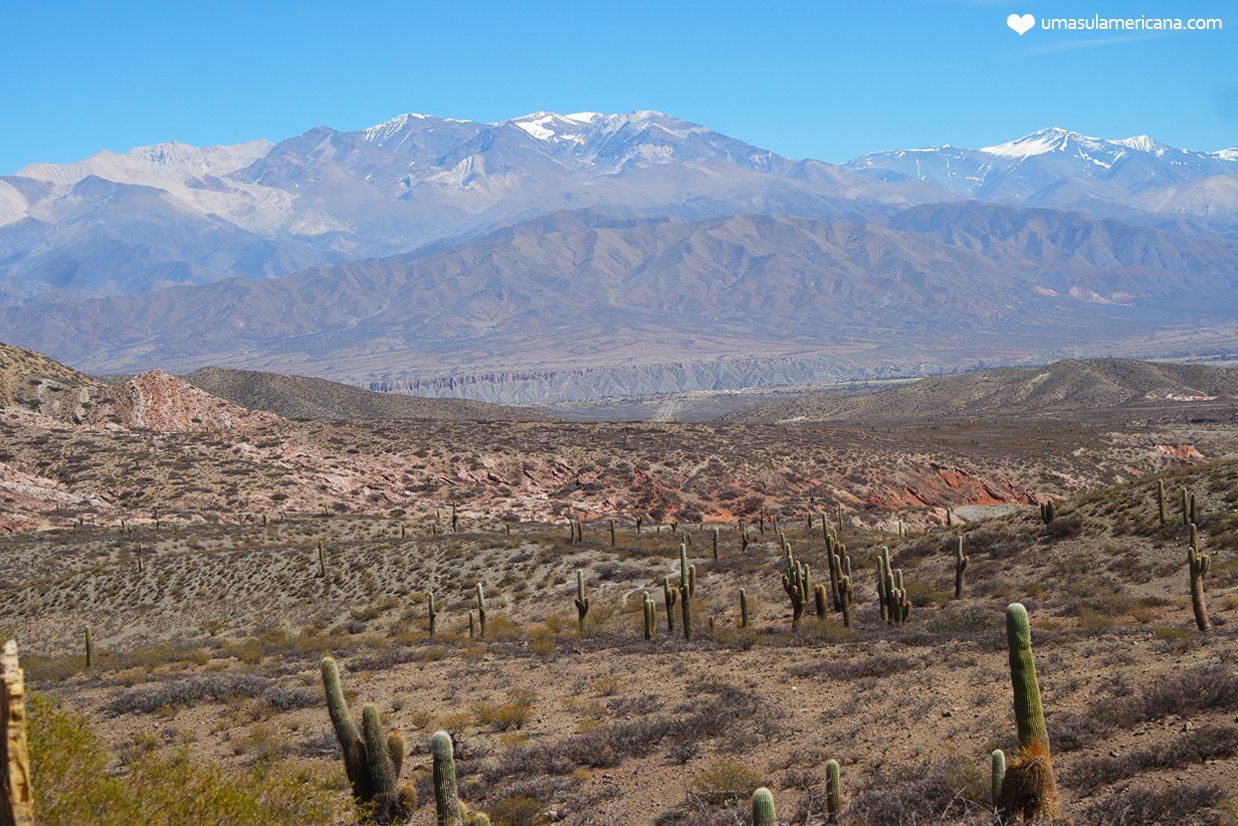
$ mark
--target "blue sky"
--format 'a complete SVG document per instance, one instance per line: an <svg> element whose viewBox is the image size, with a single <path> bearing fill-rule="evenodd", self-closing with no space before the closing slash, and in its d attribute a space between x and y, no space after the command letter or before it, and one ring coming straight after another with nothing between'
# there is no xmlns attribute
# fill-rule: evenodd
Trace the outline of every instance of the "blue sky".
<svg viewBox="0 0 1238 826"><path fill-rule="evenodd" d="M0 0L0 174L10 174L31 161L75 161L103 148L118 150L169 140L206 144L287 138L319 124L354 130L407 111L491 121L539 110L616 112L655 108L790 156L839 161L877 149L944 144L982 147L1053 124L1108 138L1145 133L1174 145L1213 150L1238 144L1238 3L1225 0L1118 2L1099 0L942 0L842 2L476 2L466 5L425 0L378 2L59 3ZM1005 26L1011 12L1068 17L1133 15L1224 18L1224 31L1168 35L1030 31L1021 37Z"/></svg>

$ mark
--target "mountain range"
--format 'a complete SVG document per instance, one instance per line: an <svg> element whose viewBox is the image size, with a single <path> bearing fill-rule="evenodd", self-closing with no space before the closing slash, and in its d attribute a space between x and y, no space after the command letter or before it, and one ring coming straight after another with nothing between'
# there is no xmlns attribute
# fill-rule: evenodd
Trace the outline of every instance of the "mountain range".
<svg viewBox="0 0 1238 826"><path fill-rule="evenodd" d="M527 402L935 373L984 364L1031 363L1069 356L1231 352L1238 341L1238 151L1192 152L1140 138L1102 140L1055 128L984 149L937 148L879 152L839 165L789 159L656 111L623 115L538 113L494 125L408 114L355 133L318 127L290 140L201 149L176 143L96 156L76 164L31 166L0 181L0 337L90 371L131 373L155 367L187 372L208 365L313 375L387 391Z"/></svg>

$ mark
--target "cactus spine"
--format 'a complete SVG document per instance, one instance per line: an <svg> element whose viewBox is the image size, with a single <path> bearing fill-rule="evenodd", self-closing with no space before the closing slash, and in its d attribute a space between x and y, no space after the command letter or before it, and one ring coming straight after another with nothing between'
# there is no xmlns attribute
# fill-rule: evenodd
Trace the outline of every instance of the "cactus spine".
<svg viewBox="0 0 1238 826"><path fill-rule="evenodd" d="M955 599L962 598L964 579L964 573L969 562L969 557L965 556L963 550L963 538L961 534L958 536L955 560Z"/></svg>
<svg viewBox="0 0 1238 826"><path fill-rule="evenodd" d="M1204 578L1210 569L1211 559L1210 555L1202 553L1198 550L1198 537L1196 526L1191 524L1191 541L1188 547L1188 566L1190 578L1190 590L1193 610L1195 619L1198 629L1202 632L1210 631L1212 626L1207 610L1204 588Z"/></svg>
<svg viewBox="0 0 1238 826"><path fill-rule="evenodd" d="M485 640L486 636L486 607L482 585L479 581L476 585L476 595L479 639Z"/></svg>
<svg viewBox="0 0 1238 826"><path fill-rule="evenodd" d="M578 621L579 635L584 638L586 631L586 618L589 608L589 599L586 594L584 580L583 570L578 570L577 575L577 596L575 602L578 613Z"/></svg>
<svg viewBox="0 0 1238 826"><path fill-rule="evenodd" d="M1026 823L1054 822L1060 814L1053 775L1049 744L1031 646L1030 624L1026 608L1021 603L1012 603L1006 610L1007 637L1014 709L1018 734L1019 748L1015 758L1008 765L1002 784L1000 809L1007 819L1020 815Z"/></svg>
<svg viewBox="0 0 1238 826"><path fill-rule="evenodd" d="M753 826L773 826L777 824L772 794L768 788L760 787L754 793L752 799L752 818Z"/></svg>
<svg viewBox="0 0 1238 826"><path fill-rule="evenodd" d="M828 823L834 826L838 823L838 819L841 809L841 802L839 768L837 760L831 759L826 763L827 783L827 799Z"/></svg>
<svg viewBox="0 0 1238 826"><path fill-rule="evenodd" d="M463 826L463 819L457 789L452 738L447 732L439 730L431 737L432 769L432 778L436 808L436 826Z"/></svg>

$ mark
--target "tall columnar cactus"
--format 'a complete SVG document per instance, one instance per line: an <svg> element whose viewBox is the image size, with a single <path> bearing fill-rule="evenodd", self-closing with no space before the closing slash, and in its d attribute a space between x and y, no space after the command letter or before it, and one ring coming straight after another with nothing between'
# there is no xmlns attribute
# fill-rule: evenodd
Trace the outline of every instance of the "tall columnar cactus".
<svg viewBox="0 0 1238 826"><path fill-rule="evenodd" d="M824 620L827 613L827 590L824 584L817 584L814 588L814 603L815 609L820 620Z"/></svg>
<svg viewBox="0 0 1238 826"><path fill-rule="evenodd" d="M318 558L320 567L319 576L325 580L327 575L326 572L325 557L322 540L319 540L317 548L318 552Z"/></svg>
<svg viewBox="0 0 1238 826"><path fill-rule="evenodd" d="M1051 500L1040 505L1040 513L1042 521L1047 525L1051 523L1056 518L1056 510L1054 502Z"/></svg>
<svg viewBox="0 0 1238 826"><path fill-rule="evenodd" d="M1186 488L1181 490L1181 516L1183 527L1189 526L1190 522L1190 508L1189 504L1190 494Z"/></svg>
<svg viewBox="0 0 1238 826"><path fill-rule="evenodd" d="M1188 521L1192 524L1197 524L1198 520L1197 518L1196 497L1193 492L1189 495L1188 504Z"/></svg>
<svg viewBox="0 0 1238 826"><path fill-rule="evenodd" d="M616 524L615 519L611 518L609 521L609 525L610 543L611 547L615 547L617 543Z"/></svg>
<svg viewBox="0 0 1238 826"><path fill-rule="evenodd" d="M479 581L476 585L476 595L478 622L479 639L485 640L486 636L486 622L487 612L482 585Z"/></svg>
<svg viewBox="0 0 1238 826"><path fill-rule="evenodd" d="M747 628L749 623L749 610L746 590L741 588L739 592L740 614L740 628Z"/></svg>
<svg viewBox="0 0 1238 826"><path fill-rule="evenodd" d="M385 739L382 734L377 706L371 703L363 708L361 731L359 731L348 709L334 660L328 657L323 659L321 667L329 714L344 758L345 768L354 796L358 803L369 808L373 822L384 825L405 822L411 815L416 803L416 795L411 784L397 784L404 753L403 739L394 731Z"/></svg>
<svg viewBox="0 0 1238 826"><path fill-rule="evenodd" d="M1000 805L1002 788L1006 770L1005 753L1000 749L995 749L991 756L991 804L996 810Z"/></svg>
<svg viewBox="0 0 1238 826"><path fill-rule="evenodd" d="M719 559L719 530L717 526L712 529L712 553L714 561Z"/></svg>
<svg viewBox="0 0 1238 826"><path fill-rule="evenodd" d="M428 633L432 638L436 632L437 614L435 596L433 592L427 592L427 599L428 621Z"/></svg>
<svg viewBox="0 0 1238 826"><path fill-rule="evenodd" d="M364 745L360 732L348 708L340 680L337 666L333 658L325 657L320 664L329 715L342 752L346 773L355 799L365 801L370 799L369 778Z"/></svg>
<svg viewBox="0 0 1238 826"><path fill-rule="evenodd" d="M1209 631L1212 627L1210 619L1208 615L1204 587L1204 578L1210 570L1211 556L1198 551L1198 537L1195 525L1191 524L1191 543L1188 547L1188 566L1190 578L1190 590L1194 615L1198 629L1202 632Z"/></svg>
<svg viewBox="0 0 1238 826"><path fill-rule="evenodd" d="M666 612L668 629L668 633L674 633L674 609L679 597L679 589L671 585L669 576L663 578L663 587L664 601Z"/></svg>
<svg viewBox="0 0 1238 826"><path fill-rule="evenodd" d="M843 618L844 627L850 628L852 624L852 615L851 608L853 591L852 586L852 579L849 573L845 573L840 579L839 584L841 607Z"/></svg>
<svg viewBox="0 0 1238 826"><path fill-rule="evenodd" d="M963 538L961 534L958 537L955 558L955 599L962 599L964 579L964 574L969 562L969 557L965 556L963 550Z"/></svg>
<svg viewBox="0 0 1238 826"><path fill-rule="evenodd" d="M752 803L752 818L753 826L777 826L776 816L772 794L768 788L762 787L753 792Z"/></svg>
<svg viewBox="0 0 1238 826"><path fill-rule="evenodd" d="M1022 604L1014 603L1007 607L1006 622L1014 709L1018 734L1019 748L1014 758L1008 763L1002 785L1000 810L1005 818L1021 816L1026 823L1056 822L1060 814L1053 775L1049 744L1031 646L1030 623L1026 609Z"/></svg>
<svg viewBox="0 0 1238 826"><path fill-rule="evenodd" d="M85 664L87 668L92 668L94 664L94 648L91 628L87 625L84 629L85 657Z"/></svg>
<svg viewBox="0 0 1238 826"><path fill-rule="evenodd" d="M440 730L431 737L432 771L432 779L436 808L436 826L463 826L462 810L457 790L453 743L450 735L445 731Z"/></svg>
<svg viewBox="0 0 1238 826"><path fill-rule="evenodd" d="M644 592L642 601L644 638L651 641L656 631L656 607L655 602L648 592Z"/></svg>
<svg viewBox="0 0 1238 826"><path fill-rule="evenodd" d="M876 562L876 582L881 620L883 622L890 622L889 603L889 596L887 590L887 585L888 581L887 576L886 563L884 557L879 553Z"/></svg>
<svg viewBox="0 0 1238 826"><path fill-rule="evenodd" d="M841 801L839 767L837 760L831 759L826 763L827 785L827 800L828 824L836 826L841 810Z"/></svg>
<svg viewBox="0 0 1238 826"><path fill-rule="evenodd" d="M805 564L796 561L789 546L784 539L784 558L785 568L782 580L783 587L790 599L793 612L792 623L792 630L798 630L805 605L810 597L807 587L808 578Z"/></svg>
<svg viewBox="0 0 1238 826"><path fill-rule="evenodd" d="M1163 479L1158 479L1156 493L1158 509L1158 521L1161 526L1165 526L1165 487Z"/></svg>
<svg viewBox="0 0 1238 826"><path fill-rule="evenodd" d="M453 533L458 533L458 519L457 506L453 503L451 506L451 528Z"/></svg>
<svg viewBox="0 0 1238 826"><path fill-rule="evenodd" d="M577 575L577 596L575 602L578 614L578 625L580 637L584 637L586 633L586 618L589 608L589 599L586 594L583 570L578 570Z"/></svg>

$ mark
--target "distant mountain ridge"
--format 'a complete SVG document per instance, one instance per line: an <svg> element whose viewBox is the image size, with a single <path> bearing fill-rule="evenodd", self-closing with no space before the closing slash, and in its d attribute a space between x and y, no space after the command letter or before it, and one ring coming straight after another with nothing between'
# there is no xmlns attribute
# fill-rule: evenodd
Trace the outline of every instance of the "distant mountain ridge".
<svg viewBox="0 0 1238 826"><path fill-rule="evenodd" d="M1238 224L1238 151L1194 152L1169 147L1145 136L1111 142L1056 128L983 149L936 148L872 153L840 165L789 158L659 112L639 111L621 115L537 113L491 124L409 113L353 133L320 126L278 143L260 140L221 148L169 143L95 156L72 164L33 164L0 180L0 300L37 303L51 298L141 293L177 284L201 284L227 277L273 277L306 268L408 252L429 242L476 233L561 210L591 208L614 214L694 219L752 213L873 221L908 206L968 198L1071 209L1150 224L1153 216L1179 216L1229 227Z"/></svg>
<svg viewBox="0 0 1238 826"><path fill-rule="evenodd" d="M286 418L326 420L429 420L508 421L553 421L556 417L542 412L514 407L506 407L462 399L439 399L380 393L325 380L298 376L207 367L181 377L185 381L207 392L252 410L267 410Z"/></svg>
<svg viewBox="0 0 1238 826"><path fill-rule="evenodd" d="M646 218L618 219L588 211L565 212L532 220L470 241L427 248L416 253L259 281L233 280L136 296L70 301L36 308L0 307L0 326L38 349L97 373L131 372L158 365L183 373L205 365L318 375L353 384L512 403L658 393L950 371L980 359L1027 362L1145 338L1154 331L1178 330L1193 346L1238 316L1233 267L1238 244L1064 213L968 202L914 207L880 226L758 214L694 221Z"/></svg>
<svg viewBox="0 0 1238 826"><path fill-rule="evenodd" d="M818 422L919 421L979 416L1030 416L1052 413L1127 409L1133 412L1150 407L1176 407L1187 411L1193 404L1216 402L1238 412L1238 369L1184 364L1169 364L1111 359L1063 360L1043 367L1005 369L923 379L891 389L859 395L836 393L761 405L725 416L723 421L749 423L807 423Z"/></svg>

